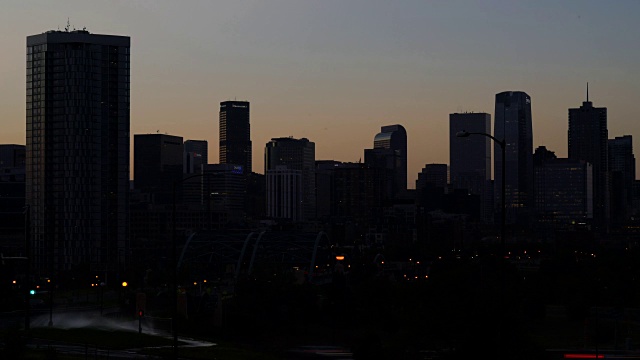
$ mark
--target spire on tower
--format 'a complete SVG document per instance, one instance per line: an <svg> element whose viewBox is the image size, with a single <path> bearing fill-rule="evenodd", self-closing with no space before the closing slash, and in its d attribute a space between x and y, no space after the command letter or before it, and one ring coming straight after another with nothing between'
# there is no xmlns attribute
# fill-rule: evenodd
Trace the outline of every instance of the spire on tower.
<svg viewBox="0 0 640 360"><path fill-rule="evenodd" d="M589 102L589 88L588 84L589 85L587 81L586 97L586 102Z"/></svg>

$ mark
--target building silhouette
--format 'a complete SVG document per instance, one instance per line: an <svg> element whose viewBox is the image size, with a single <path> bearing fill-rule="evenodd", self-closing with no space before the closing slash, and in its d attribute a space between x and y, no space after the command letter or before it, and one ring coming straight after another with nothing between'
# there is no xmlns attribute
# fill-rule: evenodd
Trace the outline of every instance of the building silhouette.
<svg viewBox="0 0 640 360"><path fill-rule="evenodd" d="M208 164L203 166L203 173L206 175L192 180L202 183L202 202L206 211L210 213L214 213L219 214L215 217L222 223L241 223L244 219L245 197L247 185L246 183L247 179L240 165L224 164Z"/></svg>
<svg viewBox="0 0 640 360"><path fill-rule="evenodd" d="M587 100L578 108L570 108L568 112L568 157L577 160L583 160L592 164L593 174L594 224L598 230L608 231L609 217L608 164L608 147L607 108L596 108L589 100L587 87Z"/></svg>
<svg viewBox="0 0 640 360"><path fill-rule="evenodd" d="M250 133L250 105L248 101L225 101L220 103L219 122L219 164L230 164L242 166L246 175L252 173L252 145Z"/></svg>
<svg viewBox="0 0 640 360"><path fill-rule="evenodd" d="M92 34L85 30L69 31L52 31L27 37L26 126L26 202L30 209L33 264L40 274L88 267L97 271L116 271L124 265L128 238L128 214L130 127L130 37Z"/></svg>
<svg viewBox="0 0 640 360"><path fill-rule="evenodd" d="M333 160L316 161L316 179L318 217L338 223L348 223L357 224L363 231L380 220L383 212L383 192L380 187L379 174L380 169L368 166L363 163L342 162Z"/></svg>
<svg viewBox="0 0 640 360"><path fill-rule="evenodd" d="M150 203L157 204L171 204L173 201L173 183L182 179L183 173L183 137L164 134L134 134L134 188L144 194L150 194ZM179 200L182 193L182 186L177 189Z"/></svg>
<svg viewBox="0 0 640 360"><path fill-rule="evenodd" d="M396 124L394 125L382 126L380 132L374 138L374 149L387 149L393 151L393 161L388 165L392 166L393 175L393 183L392 185L394 194L404 192L407 188L407 133L405 129L402 125Z"/></svg>
<svg viewBox="0 0 640 360"><path fill-rule="evenodd" d="M183 165L184 167L183 172L186 174L200 173L202 165L208 165L208 142L205 140L186 140L184 143L184 156Z"/></svg>
<svg viewBox="0 0 640 360"><path fill-rule="evenodd" d="M0 144L0 215L0 245L5 256L9 256L23 254L24 246L24 237L25 181L25 158L26 152L25 145L9 144Z"/></svg>
<svg viewBox="0 0 640 360"><path fill-rule="evenodd" d="M506 158L505 169L505 191L506 221L510 224L529 225L532 213L533 181L533 164L532 160L533 146L531 99L529 95L520 91L508 91L496 94L495 111L494 137L506 143L505 154ZM494 193L496 213L499 214L502 195L502 156L500 144L494 143Z"/></svg>
<svg viewBox="0 0 640 360"><path fill-rule="evenodd" d="M302 191L302 198L296 201L300 201L302 214L300 220L311 220L315 218L316 203L315 188L315 143L308 140L307 138L295 139L291 137L286 137L282 138L274 138L266 144L265 151L265 175L267 178L267 209L273 208L270 199L276 199L270 193L274 188L269 181L269 171L275 171L279 174L288 174L283 166L287 169L296 172L300 172ZM286 176L294 176L293 172ZM285 189L282 187L277 187L277 189Z"/></svg>
<svg viewBox="0 0 640 360"><path fill-rule="evenodd" d="M635 179L636 168L631 135L627 135L608 140L608 168L611 182L610 191L610 203L612 223L618 226L621 226L628 222L633 214L633 186Z"/></svg>
<svg viewBox="0 0 640 360"><path fill-rule="evenodd" d="M427 184L431 184L433 186L445 189L448 187L449 172L447 164L426 164L418 175L416 182L416 189L424 188Z"/></svg>
<svg viewBox="0 0 640 360"><path fill-rule="evenodd" d="M455 135L461 131L491 134L491 115L486 113L454 113L449 115L450 151L450 180L452 189L466 189L468 194L479 195L481 203L481 217L484 222L491 222L493 215L493 200L489 195L488 189L491 184L491 139L485 136L472 136L460 138Z"/></svg>
<svg viewBox="0 0 640 360"><path fill-rule="evenodd" d="M554 152L550 151L545 146L539 146L533 155L534 165L534 202L537 227L538 231L549 230L550 232L580 225L587 226L591 224L593 217L593 208L592 165L586 161L564 158L557 158Z"/></svg>

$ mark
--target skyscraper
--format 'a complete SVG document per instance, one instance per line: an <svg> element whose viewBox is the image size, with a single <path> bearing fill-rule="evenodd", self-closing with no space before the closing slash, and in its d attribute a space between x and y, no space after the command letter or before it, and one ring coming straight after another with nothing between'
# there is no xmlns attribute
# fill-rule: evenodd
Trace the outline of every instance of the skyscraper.
<svg viewBox="0 0 640 360"><path fill-rule="evenodd" d="M92 34L85 30L71 31L52 31L27 37L26 120L26 202L30 207L33 264L41 274L74 269L85 264L97 271L114 271L125 264L128 236L128 224L130 95L129 91L130 37Z"/></svg>
<svg viewBox="0 0 640 360"><path fill-rule="evenodd" d="M480 133L491 134L491 115L486 113L454 113L449 115L450 135L450 181L452 189L466 189L468 194L479 195L481 204L481 216L484 222L491 222L493 214L491 198L488 189L491 183L491 139L485 136L456 137L456 134L462 131Z"/></svg>
<svg viewBox="0 0 640 360"><path fill-rule="evenodd" d="M134 188L144 193L151 195L152 202L156 204L170 204L173 200L173 183L182 179L183 173L183 137L164 134L134 134ZM179 186L178 191L183 189Z"/></svg>
<svg viewBox="0 0 640 360"><path fill-rule="evenodd" d="M301 177L302 195L301 202L302 220L310 220L315 218L316 203L315 192L315 143L310 141L306 138L296 139L289 137L284 138L274 138L265 146L265 174L267 177L267 190L276 188L270 186L268 172L274 170L281 174L287 174L290 178L296 174L286 172L285 169L299 171ZM267 202L267 207L270 207L268 195Z"/></svg>
<svg viewBox="0 0 640 360"><path fill-rule="evenodd" d="M539 146L533 155L534 167L534 205L536 217L536 230L541 231L549 231L591 223L593 215L592 178L592 166L587 161L564 158L557 158L554 152L550 151L544 146Z"/></svg>
<svg viewBox="0 0 640 360"><path fill-rule="evenodd" d="M187 174L200 173L202 165L208 165L208 142L205 140L186 140L184 143L184 161L183 159L184 173Z"/></svg>
<svg viewBox="0 0 640 360"><path fill-rule="evenodd" d="M608 140L608 168L610 175L611 184L610 188L611 192L611 220L619 225L621 225L628 221L632 214L633 198L633 184L635 180L636 167L631 135L627 135Z"/></svg>
<svg viewBox="0 0 640 360"><path fill-rule="evenodd" d="M418 173L418 177L416 181L416 189L421 189L427 186L427 184L444 189L446 189L449 183L448 178L448 166L445 164L425 164L425 165L420 173Z"/></svg>
<svg viewBox="0 0 640 360"><path fill-rule="evenodd" d="M533 151L531 100L530 96L524 92L516 91L508 91L496 94L495 111L494 138L505 142L505 195L506 217L506 223L526 225L531 221L533 192L533 163L532 159ZM502 194L502 154L500 144L494 143L494 166L495 204L501 204Z"/></svg>
<svg viewBox="0 0 640 360"><path fill-rule="evenodd" d="M389 149L394 151L396 159L393 170L395 175L393 187L394 189L394 193L402 192L407 189L407 133L405 129L402 125L396 124L381 127L381 132L376 135L374 139L374 149Z"/></svg>
<svg viewBox="0 0 640 360"><path fill-rule="evenodd" d="M608 164L608 149L607 108L597 108L589 101L587 88L587 99L580 108L570 108L568 112L568 157L577 160L583 160L592 164L593 180L593 196L594 202L593 209L594 223L597 228L607 231L609 219L608 182L607 178Z"/></svg>
<svg viewBox="0 0 640 360"><path fill-rule="evenodd" d="M219 124L219 160L220 164L228 164L239 165L243 167L244 174L248 174L252 172L252 144L250 134L250 105L248 101L226 101L220 103Z"/></svg>

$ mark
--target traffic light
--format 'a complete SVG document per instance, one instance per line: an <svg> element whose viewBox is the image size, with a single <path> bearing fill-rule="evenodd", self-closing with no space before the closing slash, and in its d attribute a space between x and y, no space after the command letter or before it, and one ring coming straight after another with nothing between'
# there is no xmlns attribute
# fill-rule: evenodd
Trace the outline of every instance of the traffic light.
<svg viewBox="0 0 640 360"><path fill-rule="evenodd" d="M36 290L32 289L29 291L30 296L31 295L35 295L36 294Z"/></svg>
<svg viewBox="0 0 640 360"><path fill-rule="evenodd" d="M142 309L138 310L138 317L141 318L144 316L144 310L140 310Z"/></svg>

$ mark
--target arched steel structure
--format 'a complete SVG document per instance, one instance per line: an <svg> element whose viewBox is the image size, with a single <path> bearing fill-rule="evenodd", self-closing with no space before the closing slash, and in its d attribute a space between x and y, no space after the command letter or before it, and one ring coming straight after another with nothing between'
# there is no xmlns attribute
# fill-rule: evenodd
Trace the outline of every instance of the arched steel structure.
<svg viewBox="0 0 640 360"><path fill-rule="evenodd" d="M243 275L259 275L256 271L277 268L281 270L291 271L295 268L306 272L311 280L313 275L327 272L326 264L335 262L329 236L324 232L278 231L220 231L191 233L185 240L181 250L178 265L178 270L192 281L197 279L216 278L237 279Z"/></svg>

